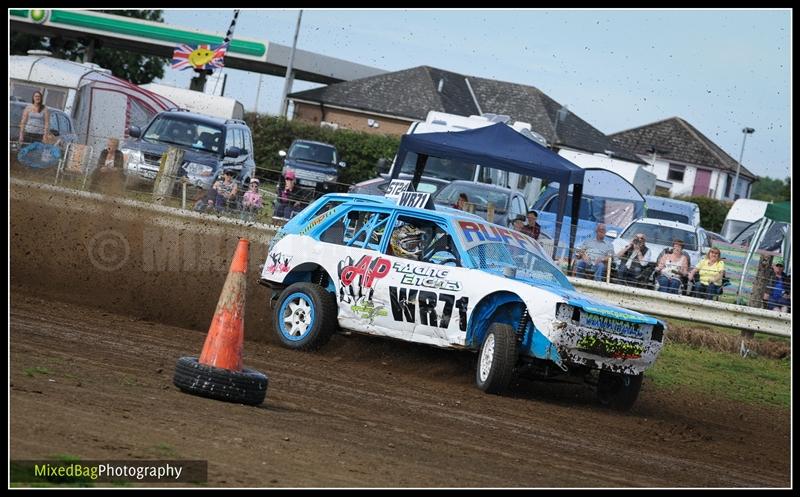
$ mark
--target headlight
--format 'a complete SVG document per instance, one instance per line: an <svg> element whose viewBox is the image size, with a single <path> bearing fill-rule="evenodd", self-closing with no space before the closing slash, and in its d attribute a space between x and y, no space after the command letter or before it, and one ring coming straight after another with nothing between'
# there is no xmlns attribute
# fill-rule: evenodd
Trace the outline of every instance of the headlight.
<svg viewBox="0 0 800 497"><path fill-rule="evenodd" d="M556 319L565 322L580 321L580 309L572 306L565 303L558 303L556 309Z"/></svg>
<svg viewBox="0 0 800 497"><path fill-rule="evenodd" d="M191 162L187 162L183 167L186 172L191 175L202 176L209 176L213 173L213 168L209 166Z"/></svg>
<svg viewBox="0 0 800 497"><path fill-rule="evenodd" d="M122 148L121 151L124 157L125 163L143 163L144 161L143 153L139 150L131 149L126 149Z"/></svg>

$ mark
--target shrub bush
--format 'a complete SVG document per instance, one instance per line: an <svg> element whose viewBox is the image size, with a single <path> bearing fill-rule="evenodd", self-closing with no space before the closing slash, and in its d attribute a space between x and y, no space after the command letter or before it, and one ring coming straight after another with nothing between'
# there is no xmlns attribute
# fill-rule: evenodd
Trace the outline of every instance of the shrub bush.
<svg viewBox="0 0 800 497"><path fill-rule="evenodd" d="M732 204L728 202L701 196L680 196L675 199L696 203L699 207L700 211L701 226L707 230L719 233L725 218Z"/></svg>
<svg viewBox="0 0 800 497"><path fill-rule="evenodd" d="M379 135L349 130L335 130L297 121L290 121L281 117L248 113L245 118L253 133L254 149L258 176L267 179L276 180L283 163L277 152L287 150L294 139L305 139L328 143L336 147L342 160L347 163L347 167L340 171L340 183L353 184L377 176L376 163L381 158L392 159L396 153L401 138L387 135Z"/></svg>

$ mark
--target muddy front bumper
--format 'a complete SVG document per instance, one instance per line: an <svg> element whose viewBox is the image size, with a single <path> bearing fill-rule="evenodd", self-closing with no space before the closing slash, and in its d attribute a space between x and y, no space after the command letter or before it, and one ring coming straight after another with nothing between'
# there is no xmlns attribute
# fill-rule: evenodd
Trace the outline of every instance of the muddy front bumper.
<svg viewBox="0 0 800 497"><path fill-rule="evenodd" d="M618 373L633 374L640 374L650 367L657 357L662 347L663 333L653 331L652 326L642 330L641 337L625 336L599 329L586 327L570 322L555 320L553 324L553 331L550 340L555 344L560 356L566 365L578 365L587 366L593 369L600 369Z"/></svg>

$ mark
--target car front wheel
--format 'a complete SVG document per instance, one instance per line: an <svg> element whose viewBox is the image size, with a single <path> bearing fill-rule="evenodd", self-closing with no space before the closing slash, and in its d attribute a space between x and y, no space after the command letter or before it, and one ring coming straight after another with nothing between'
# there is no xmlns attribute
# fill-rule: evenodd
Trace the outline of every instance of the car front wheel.
<svg viewBox="0 0 800 497"><path fill-rule="evenodd" d="M274 328L281 343L288 348L300 350L314 350L325 344L336 330L337 320L337 306L335 296L316 284L302 282L292 284L283 291L278 299L277 310L274 314Z"/></svg>
<svg viewBox="0 0 800 497"><path fill-rule="evenodd" d="M476 385L482 390L488 393L498 394L503 392L512 380L518 357L516 336L513 328L509 325L501 323L493 323L488 330L478 353L478 362L476 374Z"/></svg>
<svg viewBox="0 0 800 497"><path fill-rule="evenodd" d="M614 373L606 371L600 371L597 388L597 395L599 402L603 405L617 410L624 411L630 410L638 397L641 387L643 379L643 374L634 375Z"/></svg>

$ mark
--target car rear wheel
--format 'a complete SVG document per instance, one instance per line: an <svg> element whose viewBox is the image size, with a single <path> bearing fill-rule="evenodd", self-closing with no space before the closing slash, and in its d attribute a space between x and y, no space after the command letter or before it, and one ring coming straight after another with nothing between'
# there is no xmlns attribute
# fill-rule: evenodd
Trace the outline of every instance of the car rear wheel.
<svg viewBox="0 0 800 497"><path fill-rule="evenodd" d="M518 348L514 329L509 325L501 323L494 323L489 327L478 354L478 361L476 373L476 385L482 390L488 393L498 394L503 392L507 388L513 377L518 357Z"/></svg>
<svg viewBox="0 0 800 497"><path fill-rule="evenodd" d="M617 410L624 411L630 410L638 397L641 387L643 379L643 374L636 375L615 373L604 371L600 371L597 388L597 395L599 402L603 405Z"/></svg>
<svg viewBox="0 0 800 497"><path fill-rule="evenodd" d="M288 348L300 350L314 350L325 344L336 330L337 322L337 306L335 296L316 284L302 282L292 284L283 291L278 299L277 310L274 314L274 328L281 343Z"/></svg>

